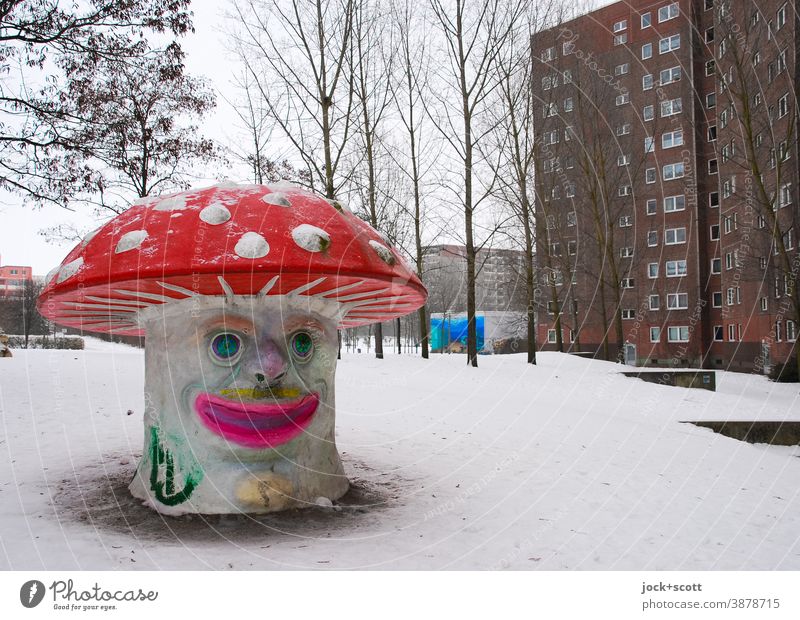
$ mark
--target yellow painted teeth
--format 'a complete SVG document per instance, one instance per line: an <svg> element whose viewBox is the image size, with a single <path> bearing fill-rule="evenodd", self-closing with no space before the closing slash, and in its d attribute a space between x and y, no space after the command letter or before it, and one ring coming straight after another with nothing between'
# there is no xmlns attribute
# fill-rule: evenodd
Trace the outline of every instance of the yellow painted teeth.
<svg viewBox="0 0 800 620"><path fill-rule="evenodd" d="M301 394L298 388L257 388L228 388L220 390L219 394L224 397L231 398L251 400L258 400L268 398L296 398Z"/></svg>

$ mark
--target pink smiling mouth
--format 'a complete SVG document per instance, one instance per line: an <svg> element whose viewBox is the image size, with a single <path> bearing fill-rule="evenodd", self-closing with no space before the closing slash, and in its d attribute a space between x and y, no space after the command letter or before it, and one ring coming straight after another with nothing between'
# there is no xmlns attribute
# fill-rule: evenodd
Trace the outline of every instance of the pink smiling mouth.
<svg viewBox="0 0 800 620"><path fill-rule="evenodd" d="M301 434L310 423L319 405L319 394L311 393L299 398L279 403L262 404L246 401L231 400L207 393L200 393L195 402L195 408L203 424L211 431L234 443L254 449L268 449L286 443Z"/></svg>

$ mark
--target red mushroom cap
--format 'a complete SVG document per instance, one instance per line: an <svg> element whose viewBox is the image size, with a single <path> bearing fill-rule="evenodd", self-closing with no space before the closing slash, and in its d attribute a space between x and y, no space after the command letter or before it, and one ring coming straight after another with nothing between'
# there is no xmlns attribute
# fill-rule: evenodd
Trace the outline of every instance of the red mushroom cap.
<svg viewBox="0 0 800 620"><path fill-rule="evenodd" d="M139 336L145 332L137 317L143 309L195 296L266 295L297 295L312 296L345 304L341 328L385 321L410 313L425 303L427 291L399 254L374 229L338 204L294 186L224 185L141 200L80 242L50 274L38 301L39 311L47 318L62 325L90 331Z"/></svg>

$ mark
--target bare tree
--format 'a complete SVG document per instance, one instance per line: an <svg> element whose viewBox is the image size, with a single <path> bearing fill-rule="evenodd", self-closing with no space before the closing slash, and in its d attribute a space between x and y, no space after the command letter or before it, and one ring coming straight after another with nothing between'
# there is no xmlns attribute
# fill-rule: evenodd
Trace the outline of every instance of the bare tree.
<svg viewBox="0 0 800 620"><path fill-rule="evenodd" d="M483 164L478 147L493 128L483 128L478 121L497 85L496 64L500 55L508 44L513 26L522 13L523 2L514 3L501 0L483 0L470 5L464 0L430 0L434 22L442 34L444 54L438 75L442 87L437 114L431 117L443 138L449 145L461 169L456 195L463 208L467 271L467 363L478 367L477 348L475 283L476 275L476 253L474 216L476 208L490 196L495 179L490 172L483 181L476 172Z"/></svg>
<svg viewBox="0 0 800 620"><path fill-rule="evenodd" d="M425 224L422 183L425 172L422 154L431 142L423 137L424 117L424 104L423 99L426 95L429 66L429 58L427 40L425 36L424 20L415 9L411 0L405 0L394 4L394 12L399 48L397 54L401 80L393 86L394 101L407 140L408 156L403 158L402 163L395 160L399 167L409 179L413 190L413 201L411 210L414 232L414 255L418 276L423 279L424 261L423 228ZM422 358L428 359L429 355L429 340L427 310L426 306L421 306L418 311L419 337Z"/></svg>
<svg viewBox="0 0 800 620"><path fill-rule="evenodd" d="M234 45L241 63L257 88L266 111L307 168L312 188L321 187L321 192L332 201L350 175L341 171L352 135L355 75L351 71L349 56L356 8L353 0L233 0L232 7Z"/></svg>

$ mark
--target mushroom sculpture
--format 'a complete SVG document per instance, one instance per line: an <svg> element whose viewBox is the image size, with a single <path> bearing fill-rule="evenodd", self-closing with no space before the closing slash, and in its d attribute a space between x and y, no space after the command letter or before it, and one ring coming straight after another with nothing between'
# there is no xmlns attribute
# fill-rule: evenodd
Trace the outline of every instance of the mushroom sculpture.
<svg viewBox="0 0 800 620"><path fill-rule="evenodd" d="M337 355L337 328L357 326L402 316L420 307L428 296L421 282L384 238L338 203L293 186L243 186L227 184L163 197L142 199L79 243L52 273L38 301L41 314L62 325L89 331L145 336L145 448L129 491L156 510L164 514L254 512L270 512L337 500L349 488L334 439L334 379Z"/></svg>

